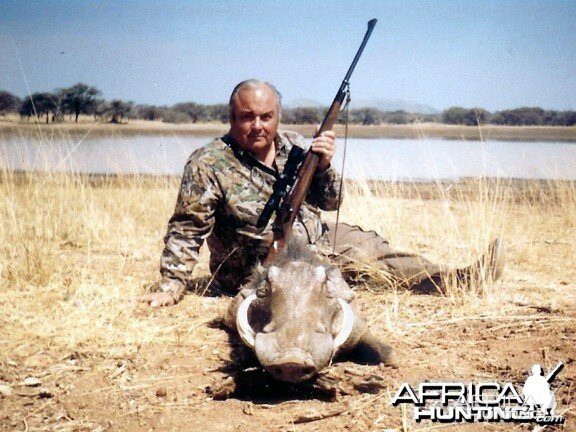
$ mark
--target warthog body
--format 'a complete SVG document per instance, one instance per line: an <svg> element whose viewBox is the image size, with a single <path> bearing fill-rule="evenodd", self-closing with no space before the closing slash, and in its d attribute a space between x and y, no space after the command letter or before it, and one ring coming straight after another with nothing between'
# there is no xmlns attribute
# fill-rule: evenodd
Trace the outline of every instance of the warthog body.
<svg viewBox="0 0 576 432"><path fill-rule="evenodd" d="M376 364L387 361L391 352L390 347L376 340L369 332L365 321L354 302L354 293L346 283L337 267L326 264L304 246L291 244L275 263L267 267L259 266L255 271L253 278L233 300L225 318L226 325L237 331L244 342L253 349L260 364L276 379L289 382L299 382L311 378L328 365L338 352L356 351L361 362Z"/></svg>

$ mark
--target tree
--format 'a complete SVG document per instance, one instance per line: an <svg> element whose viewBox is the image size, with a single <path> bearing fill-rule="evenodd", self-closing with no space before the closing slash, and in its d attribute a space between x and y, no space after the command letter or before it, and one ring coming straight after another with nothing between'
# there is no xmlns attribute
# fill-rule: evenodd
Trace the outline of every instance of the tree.
<svg viewBox="0 0 576 432"><path fill-rule="evenodd" d="M157 106L153 105L136 105L135 109L139 118L150 121L158 120L162 117L164 113L163 109Z"/></svg>
<svg viewBox="0 0 576 432"><path fill-rule="evenodd" d="M92 111L96 103L97 97L101 95L101 91L94 87L92 87L82 83L79 83L69 88L63 89L64 94L63 103L64 108L66 111L75 115L75 122L78 123L78 118L81 113L88 114Z"/></svg>
<svg viewBox="0 0 576 432"><path fill-rule="evenodd" d="M576 124L576 111L565 111L563 112L564 124L566 126L575 126Z"/></svg>
<svg viewBox="0 0 576 432"><path fill-rule="evenodd" d="M190 122L190 118L187 114L182 112L178 112L172 109L166 109L163 115L162 121L165 123L188 123Z"/></svg>
<svg viewBox="0 0 576 432"><path fill-rule="evenodd" d="M382 120L384 123L395 124L407 124L409 120L408 119L408 115L405 111L401 110L397 110L395 111L382 113Z"/></svg>
<svg viewBox="0 0 576 432"><path fill-rule="evenodd" d="M118 124L123 122L124 117L128 116L131 111L133 107L133 102L127 102L120 100L114 100L110 102L110 112L111 118L110 123Z"/></svg>
<svg viewBox="0 0 576 432"><path fill-rule="evenodd" d="M465 124L469 115L469 110L465 108L461 107L452 107L442 112L442 119L443 123L450 124Z"/></svg>
<svg viewBox="0 0 576 432"><path fill-rule="evenodd" d="M56 89L51 95L54 103L53 116L53 121L59 122L64 120L65 109L64 100L66 96L66 89Z"/></svg>
<svg viewBox="0 0 576 432"><path fill-rule="evenodd" d="M209 121L218 121L222 123L227 123L229 120L229 108L228 104L217 104L206 107Z"/></svg>
<svg viewBox="0 0 576 432"><path fill-rule="evenodd" d="M106 117L110 110L110 106L108 102L103 99L96 99L90 110L89 114L94 116L95 121L105 121Z"/></svg>
<svg viewBox="0 0 576 432"><path fill-rule="evenodd" d="M470 126L476 126L488 122L491 116L489 112L481 108L473 108L469 109L460 107L452 107L442 113L442 121L447 124L460 124Z"/></svg>
<svg viewBox="0 0 576 432"><path fill-rule="evenodd" d="M57 110L54 95L47 93L34 93L24 101L18 113L23 116L30 117L34 114L39 120L44 115L46 115L46 123L49 123L49 116L51 112L54 116Z"/></svg>
<svg viewBox="0 0 576 432"><path fill-rule="evenodd" d="M382 112L377 109L373 108L361 108L359 109L352 110L350 117L352 123L360 123L364 125L379 125L382 121Z"/></svg>
<svg viewBox="0 0 576 432"><path fill-rule="evenodd" d="M172 109L177 112L184 113L188 115L193 123L206 119L206 110L204 106L193 102L186 102L182 103L179 103L173 106Z"/></svg>
<svg viewBox="0 0 576 432"><path fill-rule="evenodd" d="M576 111L563 111L558 113L558 119L556 124L558 125L567 126L575 126L576 124Z"/></svg>
<svg viewBox="0 0 576 432"><path fill-rule="evenodd" d="M292 122L298 124L315 124L319 123L323 120L324 114L323 115L324 110L323 108L309 107L299 107L291 110ZM285 121L287 122L286 118L289 116L285 116Z"/></svg>
<svg viewBox="0 0 576 432"><path fill-rule="evenodd" d="M20 106L22 102L18 97L6 91L0 91L0 115L3 115L8 112L16 112Z"/></svg>
<svg viewBox="0 0 576 432"><path fill-rule="evenodd" d="M538 107L523 107L515 109L497 112L493 120L495 124L510 125L539 125L543 124L544 115L545 113L543 109Z"/></svg>

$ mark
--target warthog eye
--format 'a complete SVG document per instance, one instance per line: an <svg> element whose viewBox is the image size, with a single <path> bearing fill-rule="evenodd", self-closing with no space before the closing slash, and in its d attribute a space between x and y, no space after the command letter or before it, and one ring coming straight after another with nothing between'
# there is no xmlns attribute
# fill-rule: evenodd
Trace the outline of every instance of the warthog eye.
<svg viewBox="0 0 576 432"><path fill-rule="evenodd" d="M316 333L325 334L327 333L327 329L326 326L321 323L317 323L314 330Z"/></svg>
<svg viewBox="0 0 576 432"><path fill-rule="evenodd" d="M269 283L265 282L265 283L259 286L256 291L256 295L260 298L266 297L270 296L272 289Z"/></svg>

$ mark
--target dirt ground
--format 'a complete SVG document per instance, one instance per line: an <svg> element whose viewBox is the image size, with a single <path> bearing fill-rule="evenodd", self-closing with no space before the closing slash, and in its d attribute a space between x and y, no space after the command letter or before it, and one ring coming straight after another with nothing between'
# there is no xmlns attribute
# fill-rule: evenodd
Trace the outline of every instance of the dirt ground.
<svg viewBox="0 0 576 432"><path fill-rule="evenodd" d="M328 385L279 385L255 371L244 371L235 393L227 395L218 394L239 370L231 361L231 344L238 344L216 322L230 300L190 294L176 307L151 311L144 307L135 308L133 318L155 325L159 322L173 334L172 342L125 345L100 350L93 346L65 353L57 346L39 347L35 355L21 356L16 353L2 353L0 360L0 380L12 383L12 395L0 397L0 429L8 431L142 431L147 430L170 431L260 431L275 430L284 431L347 430L356 431L411 430L534 430L534 424L486 423L452 425L412 421L411 406L391 407L390 399L404 381L414 386L423 381L510 382L521 388L533 364L540 363L548 373L560 360L566 365L551 386L556 391L557 413L565 417L564 430L576 430L576 406L574 401L576 381L575 347L576 319L574 272L554 279L544 275L528 275L509 269L503 280L495 286L509 302L503 314L500 306L494 315L487 300L482 312L450 319L450 303L445 297L416 295L408 293L377 293L359 288L359 301L371 313L366 313L373 332L395 347L397 366L362 366L347 362L336 362L325 371L323 379ZM536 295L543 300L536 303L529 301Z"/></svg>

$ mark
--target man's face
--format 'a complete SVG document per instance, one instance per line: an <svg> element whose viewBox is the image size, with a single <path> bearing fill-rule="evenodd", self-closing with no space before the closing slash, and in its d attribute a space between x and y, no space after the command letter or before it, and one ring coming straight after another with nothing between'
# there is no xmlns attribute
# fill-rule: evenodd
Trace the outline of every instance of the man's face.
<svg viewBox="0 0 576 432"><path fill-rule="evenodd" d="M235 97L233 101L233 115L231 119L231 126L230 133L238 145L243 149L250 152L256 157L263 160L269 152L277 131L279 122L279 112L278 102L272 89L265 85L253 88L249 87L243 88Z"/></svg>

